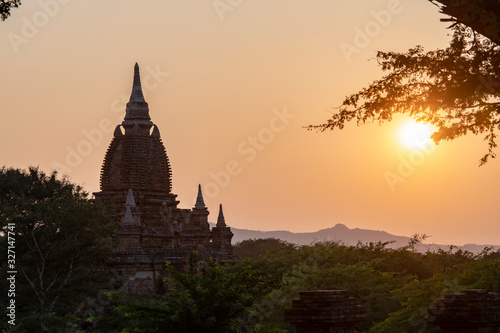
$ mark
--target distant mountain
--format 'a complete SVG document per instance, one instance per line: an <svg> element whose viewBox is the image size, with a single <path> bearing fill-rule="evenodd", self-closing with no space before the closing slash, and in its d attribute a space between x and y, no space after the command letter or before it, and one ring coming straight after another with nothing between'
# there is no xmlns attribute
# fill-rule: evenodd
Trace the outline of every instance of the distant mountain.
<svg viewBox="0 0 500 333"><path fill-rule="evenodd" d="M387 246L394 249L408 245L410 237L392 235L384 231L361 229L357 228L351 229L342 224L336 224L334 227L320 230L315 232L297 233L282 230L278 231L261 231L235 228L231 227L231 229L234 234L232 241L233 245L247 239L270 238L275 238L299 245L310 245L318 242L331 241L337 241L349 245L355 245L359 242L365 243L374 242L394 242ZM492 246L495 251L500 249L500 245L487 245L467 244L458 248L475 253L479 253L486 247ZM428 249L435 250L439 248L445 250L449 250L449 245L429 244L424 244L418 249L424 251Z"/></svg>

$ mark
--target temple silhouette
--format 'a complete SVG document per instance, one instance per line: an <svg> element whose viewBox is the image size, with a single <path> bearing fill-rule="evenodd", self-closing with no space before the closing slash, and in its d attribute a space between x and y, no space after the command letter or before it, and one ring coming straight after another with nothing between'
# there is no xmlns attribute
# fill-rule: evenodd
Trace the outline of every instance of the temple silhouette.
<svg viewBox="0 0 500 333"><path fill-rule="evenodd" d="M192 209L178 209L177 195L172 193L171 188L172 173L170 164L157 126L151 121L148 104L144 98L141 85L139 67L136 62L134 70L133 86L123 122L116 127L113 138L106 153L101 171L100 184L100 192L94 193L95 197L103 203L107 214L119 222L119 229L115 235L114 258L109 262L119 275L122 282L121 289L134 292L162 292L162 279L165 275L165 261L169 262L181 269L185 267L187 259L193 251L197 251L199 259L206 260L211 257L218 262L233 262L234 258L231 242L233 234L230 228L226 226L221 204L215 228L210 228L208 221L209 212L204 202L200 185L198 185L198 196Z"/></svg>

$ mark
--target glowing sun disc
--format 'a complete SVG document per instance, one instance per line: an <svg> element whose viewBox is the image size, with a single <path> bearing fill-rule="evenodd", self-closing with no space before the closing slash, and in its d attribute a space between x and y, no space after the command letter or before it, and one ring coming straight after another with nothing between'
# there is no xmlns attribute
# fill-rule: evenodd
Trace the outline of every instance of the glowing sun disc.
<svg viewBox="0 0 500 333"><path fill-rule="evenodd" d="M403 144L409 148L414 149L419 148L432 141L431 136L434 131L435 131L433 126L412 120L406 123L403 127L400 132L400 139Z"/></svg>

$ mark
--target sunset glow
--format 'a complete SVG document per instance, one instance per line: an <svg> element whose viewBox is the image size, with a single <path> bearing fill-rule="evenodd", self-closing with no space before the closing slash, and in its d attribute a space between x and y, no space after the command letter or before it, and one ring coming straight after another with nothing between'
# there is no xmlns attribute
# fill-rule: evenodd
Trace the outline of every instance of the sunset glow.
<svg viewBox="0 0 500 333"><path fill-rule="evenodd" d="M420 148L424 145L432 140L431 137L432 133L435 131L435 127L431 125L420 122L418 122L411 120L404 124L400 131L399 136L400 141L408 148L412 149L416 149Z"/></svg>
<svg viewBox="0 0 500 333"><path fill-rule="evenodd" d="M216 222L219 205L223 204L227 224L230 228L308 232L331 228L340 222L350 228L381 230L397 235L430 234L430 242L459 245L468 243L499 244L500 227L497 205L500 189L499 158L478 169L479 160L488 149L483 137L471 135L420 150L419 145L428 142L433 128L398 114L389 122L360 126L350 123L344 129L319 133L305 129L307 125L323 123L333 115L344 99L386 74L375 60L378 51L403 52L420 44L427 51L448 47L451 33L435 5L428 1L252 1L143 1L139 7L134 1L24 1L0 27L0 59L3 65L0 84L1 116L4 124L0 136L1 166L24 168L37 166L46 173L56 170L91 193L99 191L102 164L116 127L123 121L131 92L134 64L139 63L144 96L151 119L158 127L172 168L172 190L183 209L192 209L200 183L212 222Z"/></svg>

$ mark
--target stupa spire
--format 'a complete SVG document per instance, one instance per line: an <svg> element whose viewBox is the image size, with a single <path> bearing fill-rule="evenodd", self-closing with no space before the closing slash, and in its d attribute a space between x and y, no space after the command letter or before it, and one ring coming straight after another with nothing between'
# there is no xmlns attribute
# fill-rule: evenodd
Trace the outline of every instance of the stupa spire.
<svg viewBox="0 0 500 333"><path fill-rule="evenodd" d="M220 204L219 213L216 226L219 227L226 227L225 219L223 214L222 205L223 204Z"/></svg>
<svg viewBox="0 0 500 333"><path fill-rule="evenodd" d="M203 196L202 195L201 186L199 183L198 189L198 193L195 205L195 208L199 209L203 209L207 207L206 206L204 202Z"/></svg>
<svg viewBox="0 0 500 333"><path fill-rule="evenodd" d="M136 63L134 67L134 74L132 90L131 94L130 99L126 106L126 114L124 120L122 124L127 130L127 126L131 128L136 124L146 126L150 126L146 129L149 129L153 124L149 115L149 110L148 103L145 101L142 89L141 81L140 76L139 65ZM126 134L128 134L126 130Z"/></svg>
<svg viewBox="0 0 500 333"><path fill-rule="evenodd" d="M145 102L144 96L142 91L142 87L140 77L139 65L136 61L134 68L134 75L132 91L130 99L130 102Z"/></svg>

